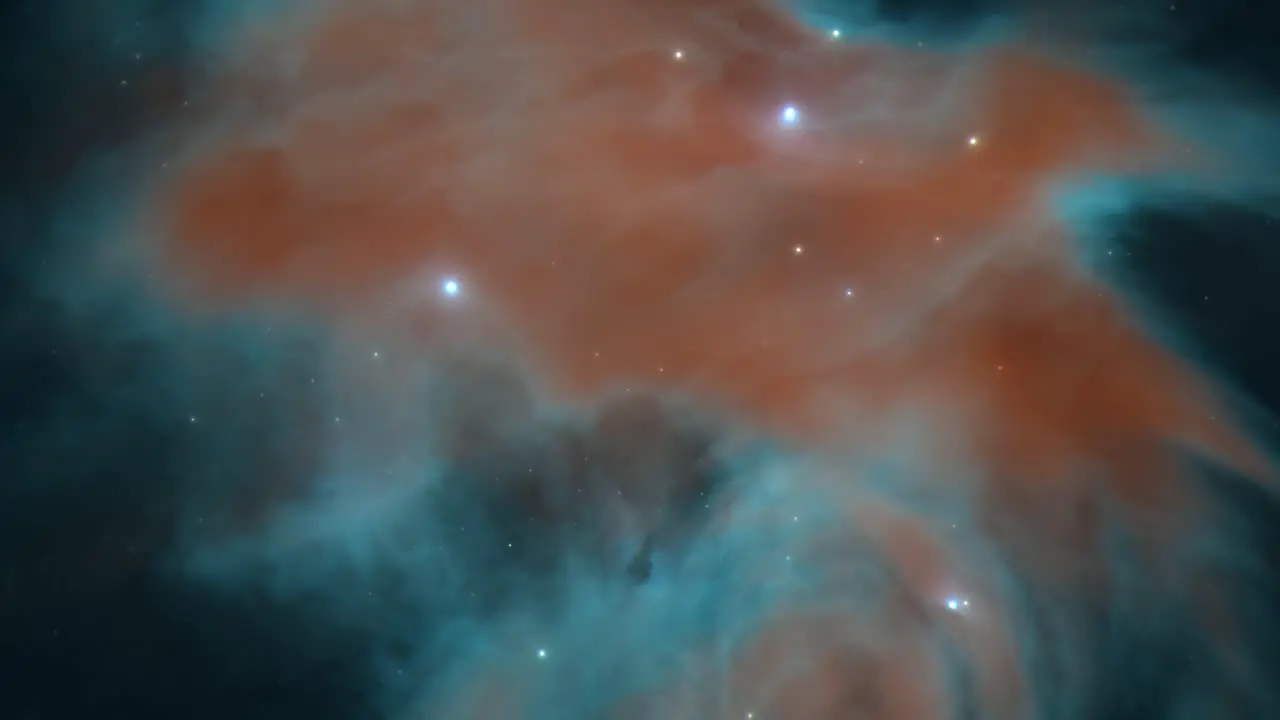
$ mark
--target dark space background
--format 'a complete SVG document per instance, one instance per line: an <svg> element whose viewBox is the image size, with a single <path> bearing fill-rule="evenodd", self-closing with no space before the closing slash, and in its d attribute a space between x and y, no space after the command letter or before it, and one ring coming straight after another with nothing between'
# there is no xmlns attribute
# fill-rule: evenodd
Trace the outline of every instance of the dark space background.
<svg viewBox="0 0 1280 720"><path fill-rule="evenodd" d="M68 718L376 718L367 659L378 637L357 627L317 625L306 614L261 597L212 596L175 582L158 570L175 538L191 464L212 461L218 450L186 426L182 386L200 381L173 369L165 351L145 339L95 331L96 323L44 296L32 278L58 252L59 194L78 160L131 140L182 110L183 82L192 68L184 1L47 3L28 0L0 8L0 150L0 418L0 719L49 720ZM1189 198L1183 213L1154 208L1121 218L1114 232L1127 251L1111 270L1136 292L1135 301L1155 309L1238 390L1243 410L1264 436L1280 437L1270 418L1280 412L1280 224L1250 208L1208 205ZM1262 2L1163 0L1152 7L1174 4L1161 38L1174 60L1225 73L1280 102L1280 11ZM1280 613L1280 506L1243 481L1206 472L1206 490L1233 520L1229 525L1266 558L1256 591L1256 628L1276 628L1268 613ZM1117 650L1101 674L1115 695L1093 718L1165 718L1163 698L1193 667ZM885 19L962 23L991 9L977 0L895 0L878 3ZM491 527L511 531L501 516L518 497L467 498L492 516ZM97 19L103 16L137 18L137 38L106 37ZM121 388L151 383L157 402L145 407L120 405ZM255 440L256 453L236 463L272 463L272 439ZM507 558L536 571L540 559ZM232 431L253 437L255 419Z"/></svg>

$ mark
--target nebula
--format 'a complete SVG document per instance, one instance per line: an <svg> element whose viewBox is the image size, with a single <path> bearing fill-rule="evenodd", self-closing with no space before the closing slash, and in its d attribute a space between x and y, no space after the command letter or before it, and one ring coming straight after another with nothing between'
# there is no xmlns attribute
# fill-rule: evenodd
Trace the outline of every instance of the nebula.
<svg viewBox="0 0 1280 720"><path fill-rule="evenodd" d="M165 311L165 358L186 371L190 431L241 424L192 480L165 572L207 592L259 596L368 641L378 718L1038 718L1123 716L1108 658L1125 651L1203 668L1155 701L1162 717L1251 717L1279 699L1248 639L1247 580L1199 476L1232 472L1270 494L1275 470L1269 449L1242 420L1229 388L1188 358L1101 268L1095 223L1170 184L1212 193L1257 182L1233 149L1189 128L1178 108L1152 100L1142 77L1077 35L1030 24L955 37L888 35L763 0L334 0L257 10L217 32L182 116L146 154L162 153L118 223L133 241L105 252L111 272ZM1168 656L1172 638L1193 638L1191 653ZM240 338L211 349L202 336Z"/></svg>

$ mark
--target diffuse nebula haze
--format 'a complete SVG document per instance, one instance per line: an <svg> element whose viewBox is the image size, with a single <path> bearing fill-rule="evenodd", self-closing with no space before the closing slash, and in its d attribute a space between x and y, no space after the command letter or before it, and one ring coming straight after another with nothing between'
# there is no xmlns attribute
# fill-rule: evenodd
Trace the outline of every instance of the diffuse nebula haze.
<svg viewBox="0 0 1280 720"><path fill-rule="evenodd" d="M306 398L256 419L287 448L223 490L205 482L172 567L201 585L298 604L319 621L373 638L369 673L386 718L746 718L1119 717L1112 657L1143 652L1187 679L1154 700L1162 717L1252 717L1277 699L1242 619L1245 589L1196 479L1198 464L1213 463L1269 484L1272 468L1203 376L1160 343L1085 258L1069 200L1109 177L1127 189L1174 174L1183 185L1233 180L1231 159L1184 137L1137 88L1090 64L1079 44L1032 42L1012 31L951 45L892 41L847 27L841 36L765 0L341 0L255 13L220 36L207 79L140 205L143 268L157 298L194 326L221 316L323 338Z"/></svg>

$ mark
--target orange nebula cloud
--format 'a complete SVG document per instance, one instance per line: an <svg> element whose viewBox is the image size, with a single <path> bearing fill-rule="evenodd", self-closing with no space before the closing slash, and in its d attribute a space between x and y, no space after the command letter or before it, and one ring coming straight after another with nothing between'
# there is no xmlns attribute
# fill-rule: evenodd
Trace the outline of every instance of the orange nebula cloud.
<svg viewBox="0 0 1280 720"><path fill-rule="evenodd" d="M764 0L483 0L469 3L347 2L253 37L214 95L218 112L156 205L166 269L199 300L232 305L265 297L303 303L339 318L403 315L426 342L450 342L468 326L492 328L567 398L640 385L680 390L813 447L873 447L892 438L902 410L918 411L936 436L934 472L976 463L986 478L982 521L1016 536L1008 516L1036 517L1037 546L1066 574L1088 573L1093 490L1079 485L1080 475L1099 472L1109 499L1160 518L1187 502L1164 484L1174 467L1163 443L1180 440L1254 472L1261 463L1187 367L1148 338L1101 282L1076 263L1069 229L1054 213L1051 194L1057 182L1090 173L1142 173L1181 160L1161 129L1148 123L1124 87L1092 71L1015 44L948 50L833 41ZM880 541L908 568L908 586L930 593L952 566L927 534L884 519ZM818 672L804 693L778 690L770 717L847 711L862 700L812 692L824 683ZM913 671L885 667L882 717L920 717L931 712L928 696L912 697ZM1010 639L989 650L987 693L1019 717ZM748 650L732 672L756 678L754 666L816 631L804 624L757 641L782 650ZM440 297L435 288L443 277L459 278L459 297ZM908 648L910 669L929 665ZM1006 631L969 629L989 640Z"/></svg>
<svg viewBox="0 0 1280 720"><path fill-rule="evenodd" d="M1072 267L1064 232L1049 208L1049 183L1076 172L1140 169L1160 161L1158 132L1144 125L1123 91L1102 78L1011 47L952 53L832 43L762 2L662 3L650 13L630 2L496 3L446 11L440 3L384 3L332 10L284 52L253 56L266 69L230 85L220 103L248 114L191 163L168 197L170 257L179 272L219 299L266 293L353 305L425 274L461 273L474 302L456 314L493 314L523 339L538 364L567 387L589 390L630 380L674 386L748 410L767 423L808 430L838 421L854 402L864 408L918 394L999 418L990 450L1021 468L1059 465L1074 453L1104 450L1133 461L1125 437L1190 437L1224 453L1239 453L1174 365L1127 321L1101 286ZM774 116L788 103L800 111L796 127L780 127Z"/></svg>

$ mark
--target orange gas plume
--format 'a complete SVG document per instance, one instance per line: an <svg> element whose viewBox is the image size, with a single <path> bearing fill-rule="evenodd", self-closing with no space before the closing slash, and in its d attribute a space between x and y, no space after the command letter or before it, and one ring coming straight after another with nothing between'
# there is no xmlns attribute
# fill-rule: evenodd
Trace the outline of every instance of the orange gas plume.
<svg viewBox="0 0 1280 720"><path fill-rule="evenodd" d="M1101 594L1098 527L1116 507L1143 525L1154 558L1195 508L1169 481L1182 470L1169 447L1182 444L1257 475L1264 463L1193 370L1151 339L1108 286L1078 262L1072 229L1056 211L1054 193L1066 182L1093 175L1139 176L1189 164L1187 148L1139 107L1128 87L1089 67L1017 42L938 48L834 38L766 0L476 0L468 2L380 0L336 3L286 17L235 40L235 61L211 86L203 125L191 128L189 149L148 209L166 282L206 308L284 302L331 321L349 337L379 336L427 357L442 348L507 348L557 402L591 404L609 393L679 393L828 461L794 481L848 502L826 543L854 528L894 566L902 600L869 612L795 605L727 648L694 643L684 678L603 704L600 717L848 717L918 718L943 714L949 652L973 659L976 702L997 717L1031 717L1015 629L1000 619L1002 581L925 520L859 500L866 470L835 471L844 456L867 457L895 446L911 431L909 475L925 488L961 484L972 491L973 528L1072 593ZM449 700L473 709L534 703L530 680L502 681L514 669L487 667L475 674L478 698ZM789 518L719 507L708 531L720 537L787 526ZM982 612L937 618L930 603L961 581ZM942 624L949 651L925 641ZM743 570L763 584L768 572Z"/></svg>
<svg viewBox="0 0 1280 720"><path fill-rule="evenodd" d="M991 457L1019 472L1051 476L1084 452L1140 464L1142 438L1189 439L1238 462L1251 458L1177 363L1147 341L1101 284L1080 272L1051 206L1052 182L1078 173L1144 170L1166 161L1158 128L1146 126L1120 86L1015 46L939 52L883 46L844 46L804 29L782 11L760 2L664 3L656 7L561 0L554 4L486 3L463 10L436 3L381 3L329 10L288 47L304 61L257 49L252 78L234 78L218 101L253 120L221 133L212 149L196 155L168 193L163 211L171 267L223 302L267 293L323 302L328 309L361 306L421 277L461 276L469 301L424 328L485 313L519 336L533 361L566 389L592 391L630 381L670 386L742 409L764 424L807 434L840 425L846 410L920 397L992 420L975 424Z"/></svg>

